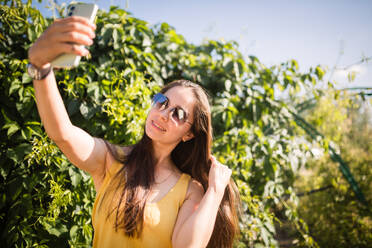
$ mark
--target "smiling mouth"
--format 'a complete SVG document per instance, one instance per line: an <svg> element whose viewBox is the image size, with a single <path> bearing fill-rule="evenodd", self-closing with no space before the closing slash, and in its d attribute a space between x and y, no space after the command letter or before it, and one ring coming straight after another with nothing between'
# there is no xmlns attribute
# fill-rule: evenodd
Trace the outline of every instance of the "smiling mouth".
<svg viewBox="0 0 372 248"><path fill-rule="evenodd" d="M153 121L152 120L152 124L153 126L161 131L165 132L166 130Z"/></svg>

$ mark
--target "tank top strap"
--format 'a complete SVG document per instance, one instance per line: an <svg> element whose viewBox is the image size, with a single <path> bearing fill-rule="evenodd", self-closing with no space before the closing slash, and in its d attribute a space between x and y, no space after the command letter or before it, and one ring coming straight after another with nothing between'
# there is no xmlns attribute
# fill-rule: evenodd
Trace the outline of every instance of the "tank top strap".
<svg viewBox="0 0 372 248"><path fill-rule="evenodd" d="M184 172L181 176L174 189L174 194L172 194L178 198L179 206L180 208L185 200L188 187L189 183L191 179L191 176L185 173Z"/></svg>

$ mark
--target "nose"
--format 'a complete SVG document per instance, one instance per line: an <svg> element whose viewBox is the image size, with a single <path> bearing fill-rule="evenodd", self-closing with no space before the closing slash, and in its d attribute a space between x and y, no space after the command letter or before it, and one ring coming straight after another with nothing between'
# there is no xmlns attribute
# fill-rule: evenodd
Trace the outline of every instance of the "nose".
<svg viewBox="0 0 372 248"><path fill-rule="evenodd" d="M169 108L165 109L161 111L160 110L160 115L163 120L166 121L168 120L169 116L169 109L167 109Z"/></svg>

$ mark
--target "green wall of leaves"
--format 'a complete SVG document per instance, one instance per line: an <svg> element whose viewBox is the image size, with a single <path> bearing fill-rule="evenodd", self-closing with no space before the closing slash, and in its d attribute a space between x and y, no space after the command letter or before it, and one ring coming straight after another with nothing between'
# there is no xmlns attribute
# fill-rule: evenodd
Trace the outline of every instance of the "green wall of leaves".
<svg viewBox="0 0 372 248"><path fill-rule="evenodd" d="M302 89L312 88L322 79L324 72L321 67L315 67L304 73L299 70L297 62L293 60L268 68L255 57L243 57L236 42L207 41L200 45L190 44L169 25L165 23L150 27L147 22L137 19L121 9L113 6L109 12L98 11L96 38L90 49L91 57L82 61L77 69L56 71L57 82L72 122L95 136L107 139L118 144L131 144L137 141L143 132L143 125L152 95L159 90L162 85L175 79L184 78L200 83L210 93L213 115L214 139L213 151L219 160L233 169L233 176L241 192L243 211L241 222L242 234L235 247L278 247L275 237L275 217L272 210L280 204L284 216L295 226L303 244L307 246L316 246L305 225L296 212L297 198L293 190L294 176L305 160L308 148L302 140L292 113L297 112L282 99L282 95L294 96ZM0 12L0 147L0 233L3 247L89 247L92 240L91 212L95 194L91 179L88 175L71 165L55 145L46 135L37 112L31 78L26 74L27 54L28 48L52 21L43 17L38 10L31 7L31 2L1 1Z"/></svg>

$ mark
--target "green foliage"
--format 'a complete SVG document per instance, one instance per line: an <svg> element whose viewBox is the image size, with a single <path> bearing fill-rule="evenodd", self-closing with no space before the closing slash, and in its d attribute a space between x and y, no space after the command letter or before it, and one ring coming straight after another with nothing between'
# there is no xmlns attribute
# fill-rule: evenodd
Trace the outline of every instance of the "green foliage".
<svg viewBox="0 0 372 248"><path fill-rule="evenodd" d="M214 141L213 150L219 160L233 169L233 175L241 193L243 208L241 223L242 235L236 243L236 247L277 247L274 209L279 209L282 216L294 226L302 243L310 247L316 245L296 209L297 199L293 187L296 173L304 163L309 149L301 135L292 113L296 111L282 99L284 94L290 97L290 102L298 103L298 93L305 89L312 89L323 78L324 70L318 66L305 73L300 72L297 62L293 60L268 68L253 56L246 58L239 52L237 43L210 40L198 46L190 44L170 26L164 23L151 27L144 21L134 18L122 9L112 6L109 12L98 11L96 37L90 49L91 56L88 60L84 58L77 69L56 71L57 82L72 122L95 136L122 144L131 144L137 141L141 135L151 97L162 85L175 79L184 78L200 83L210 94L213 113ZM38 11L31 7L31 1L24 5L21 1L2 1L0 17L0 77L1 85L0 146L1 183L0 216L1 236L5 247L67 247L84 247L90 245L92 239L91 212L95 194L90 176L72 166L53 143L47 138L37 113L32 82L25 72L27 61L27 49L53 20L43 18ZM314 97L318 97L319 91L313 90Z"/></svg>
<svg viewBox="0 0 372 248"><path fill-rule="evenodd" d="M327 138L334 140L344 159L349 165L354 176L366 198L368 206L362 204L356 200L354 192L350 190L349 184L342 176L334 162L326 154L317 160L312 160L307 163L307 173L303 173L296 184L302 191L332 185L330 189L303 197L299 205L299 211L307 223L314 238L321 247L371 247L372 241L372 213L368 207L372 205L372 200L370 192L372 187L372 171L371 167L372 161L372 143L370 138L372 134L372 129L366 103L346 93L341 94L336 91L329 91L310 112L305 115L308 121L319 127ZM336 99L331 95L338 94Z"/></svg>

